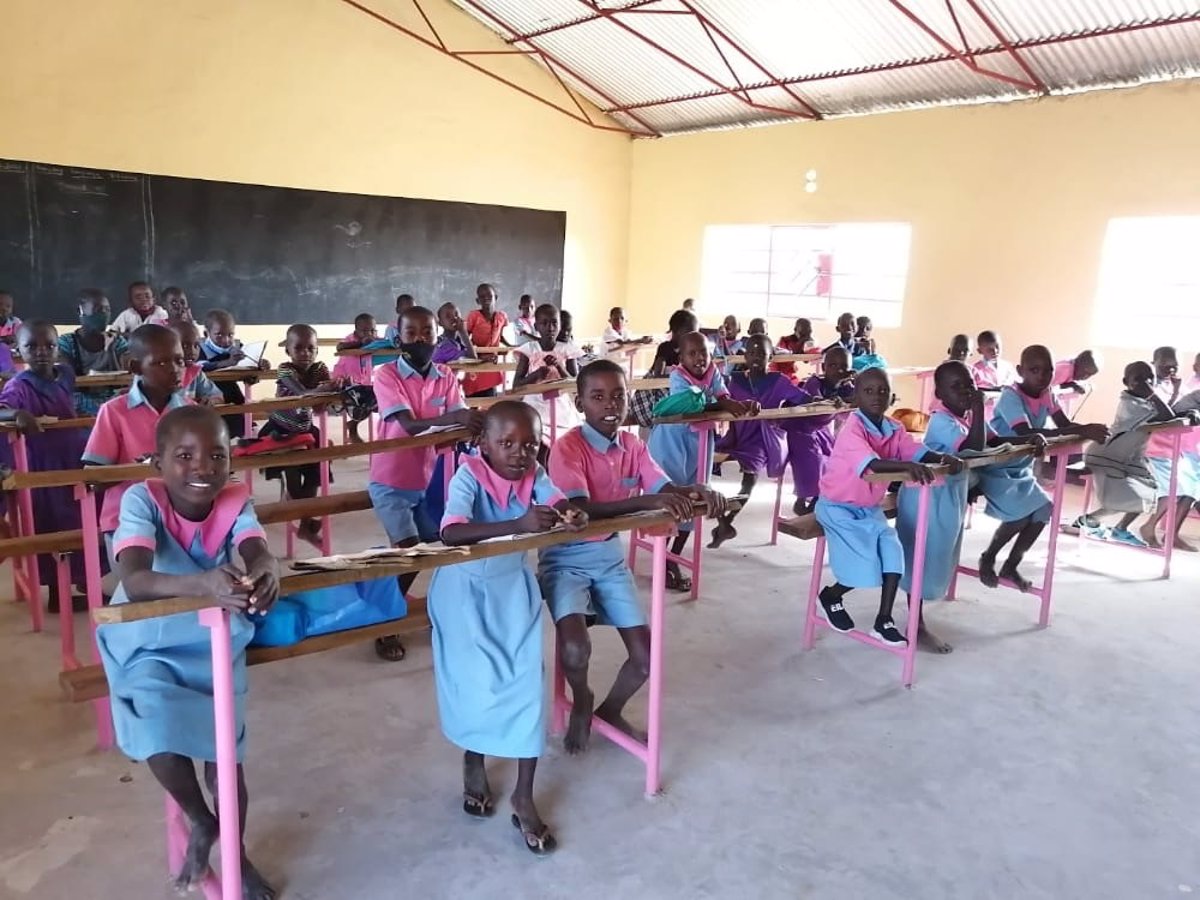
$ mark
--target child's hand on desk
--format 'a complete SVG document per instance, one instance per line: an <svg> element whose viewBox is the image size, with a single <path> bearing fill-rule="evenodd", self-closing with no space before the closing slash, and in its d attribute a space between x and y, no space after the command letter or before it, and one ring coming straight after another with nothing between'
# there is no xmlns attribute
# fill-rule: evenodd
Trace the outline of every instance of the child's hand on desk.
<svg viewBox="0 0 1200 900"><path fill-rule="evenodd" d="M253 586L246 576L234 566L224 566L205 573L204 580L213 599L222 607L231 611L246 611L249 606L249 600Z"/></svg>
<svg viewBox="0 0 1200 900"><path fill-rule="evenodd" d="M942 454L941 464L945 466L949 469L949 474L953 475L957 475L964 471L965 467L964 461L956 456L948 454Z"/></svg>
<svg viewBox="0 0 1200 900"><path fill-rule="evenodd" d="M253 613L265 613L270 609L278 598L280 588L278 566L275 560L271 557L253 567L246 577L251 587L249 598L249 611Z"/></svg>
<svg viewBox="0 0 1200 900"><path fill-rule="evenodd" d="M561 521L565 528L569 531L575 532L583 530L587 525L589 520L588 514L583 510L574 506L567 506L561 512Z"/></svg>
<svg viewBox="0 0 1200 900"><path fill-rule="evenodd" d="M655 496L655 503L657 508L670 514L677 523L689 520L695 516L694 509L694 503L703 499L698 491L688 495L673 493L660 493Z"/></svg>
<svg viewBox="0 0 1200 900"><path fill-rule="evenodd" d="M472 437L477 437L482 434L486 417L485 411L480 409L463 409L456 412L455 417L456 423L466 428L470 433Z"/></svg>
<svg viewBox="0 0 1200 900"><path fill-rule="evenodd" d="M562 518L557 510L551 507L543 505L533 505L526 513L517 520L517 525L521 533L538 533L548 531L560 524Z"/></svg>
<svg viewBox="0 0 1200 900"><path fill-rule="evenodd" d="M1090 424L1079 427L1078 434L1088 440L1099 443L1103 443L1107 441L1110 435L1109 427L1102 424Z"/></svg>
<svg viewBox="0 0 1200 900"><path fill-rule="evenodd" d="M930 466L916 462L906 463L905 471L913 482L923 485L931 484L935 479L935 474Z"/></svg>
<svg viewBox="0 0 1200 900"><path fill-rule="evenodd" d="M16 410L12 420L18 431L25 436L42 433L43 429L36 416L25 410Z"/></svg>
<svg viewBox="0 0 1200 900"><path fill-rule="evenodd" d="M258 367L260 371L266 371L270 370L271 366L270 362L264 358L260 360Z"/></svg>
<svg viewBox="0 0 1200 900"><path fill-rule="evenodd" d="M1048 445L1047 441L1044 435L1035 432L1027 443L1034 451L1039 456L1044 455Z"/></svg>

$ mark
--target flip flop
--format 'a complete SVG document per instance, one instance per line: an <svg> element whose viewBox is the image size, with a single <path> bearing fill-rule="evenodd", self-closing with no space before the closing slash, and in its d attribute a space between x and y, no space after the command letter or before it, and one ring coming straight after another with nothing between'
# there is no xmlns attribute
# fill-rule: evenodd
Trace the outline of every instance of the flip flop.
<svg viewBox="0 0 1200 900"><path fill-rule="evenodd" d="M375 640L375 650L377 655L382 659L393 662L397 662L403 660L406 656L406 650L398 637L394 635L389 635Z"/></svg>
<svg viewBox="0 0 1200 900"><path fill-rule="evenodd" d="M487 818L492 816L495 811L493 798L464 790L463 795L463 810L467 815L477 818Z"/></svg>
<svg viewBox="0 0 1200 900"><path fill-rule="evenodd" d="M680 571L676 570L668 569L666 575L666 588L679 592L691 592L693 584L691 579L683 575Z"/></svg>
<svg viewBox="0 0 1200 900"><path fill-rule="evenodd" d="M514 813L511 818L512 825L520 832L528 850L536 856L541 857L547 856L557 848L557 841L550 831L549 827L544 824L538 832L527 830L522 826L518 815Z"/></svg>

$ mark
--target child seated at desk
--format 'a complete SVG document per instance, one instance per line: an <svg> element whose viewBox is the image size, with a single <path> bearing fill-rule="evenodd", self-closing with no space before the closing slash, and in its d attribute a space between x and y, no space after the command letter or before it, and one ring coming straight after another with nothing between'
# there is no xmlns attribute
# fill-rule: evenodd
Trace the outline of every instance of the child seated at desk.
<svg viewBox="0 0 1200 900"><path fill-rule="evenodd" d="M777 345L779 353L792 355L809 353L814 351L816 347L812 332L812 325L810 320L806 318L799 318L795 320L793 332L781 338ZM782 374L794 383L798 383L799 379L796 362L772 362L770 367L772 371Z"/></svg>
<svg viewBox="0 0 1200 900"><path fill-rule="evenodd" d="M210 405L222 403L224 398L221 390L206 374L199 362L201 339L199 330L191 320L177 320L169 326L178 337L185 367L181 385L184 392L190 401L201 404Z"/></svg>
<svg viewBox="0 0 1200 900"><path fill-rule="evenodd" d="M442 330L434 349L432 359L434 363L442 365L462 359L476 359L477 355L457 306L451 302L446 302L439 307L437 313L437 321Z"/></svg>
<svg viewBox="0 0 1200 900"><path fill-rule="evenodd" d="M131 334L129 345L129 369L133 376L129 392L109 400L100 409L82 455L84 465L127 465L147 460L155 451L155 430L160 422L171 410L191 404L182 388L184 361L178 337L172 330L160 325L143 325ZM108 543L117 527L122 496L135 482L110 485L104 490L99 519L99 528ZM110 560L114 558L110 548Z"/></svg>
<svg viewBox="0 0 1200 900"><path fill-rule="evenodd" d="M671 395L699 390L710 408L740 416L756 416L760 408L756 401L741 402L731 397L723 375L710 359L706 339L698 331L681 336L679 348L680 363L671 370L669 379ZM701 474L698 469L701 456L711 461L714 442L712 431L706 430L706 447L700 448L698 435L688 423L658 424L652 428L648 444L651 455L674 484L707 484L711 475L711 462ZM684 577L678 563L668 561L667 566L667 586L673 590L687 593L692 587L692 579ZM679 533L672 544L671 553L681 555L691 532L692 522L680 523Z"/></svg>
<svg viewBox="0 0 1200 900"><path fill-rule="evenodd" d="M381 422L380 439L387 440L415 436L435 426L462 425L477 434L482 426L482 413L466 409L455 373L433 361L435 324L433 314L424 307L410 307L400 318L398 336L401 355L393 362L382 365L375 371L375 390ZM409 547L423 541L437 541L438 526L425 507L425 496L437 463L438 451L432 446L372 454L368 490L374 510L393 547ZM374 649L379 657L393 662L403 659L406 651L396 635L377 638ZM399 576L400 590L406 594L416 577L416 573Z"/></svg>
<svg viewBox="0 0 1200 900"><path fill-rule="evenodd" d="M22 320L14 315L14 308L15 302L12 293L6 290L0 290L0 342L10 346L17 345L17 334L22 324Z"/></svg>
<svg viewBox="0 0 1200 900"><path fill-rule="evenodd" d="M238 802L243 838L248 798L242 766L245 740L246 649L255 629L246 615L266 613L280 591L278 565L270 553L245 485L229 482L230 440L220 417L210 409L192 406L175 409L163 416L152 433L155 477L131 487L121 500L119 522L113 544L121 580L111 604L136 603L180 596L205 596L230 612L236 709ZM196 762L204 761L204 780L216 805L217 783L210 632L194 611L140 621L98 626L96 638L109 687L117 744L129 758L146 762L150 772L188 818L191 828L181 870L173 875L177 891L191 891L203 883L209 870L209 856L220 832L216 816L204 798L196 772ZM275 891L244 855L240 859L244 900L273 900Z"/></svg>
<svg viewBox="0 0 1200 900"><path fill-rule="evenodd" d="M195 322L186 293L178 286L169 286L163 290L161 295L162 305L167 312L168 316L166 324L170 327L182 322Z"/></svg>
<svg viewBox="0 0 1200 900"><path fill-rule="evenodd" d="M610 311L607 325L602 336L603 351L607 353L613 352L623 344L637 342L645 344L651 343L654 339L649 336L644 336L640 338L634 337L628 329L628 320L622 307L613 307Z"/></svg>
<svg viewBox="0 0 1200 900"><path fill-rule="evenodd" d="M1174 418L1173 409L1154 391L1154 371L1148 363L1138 361L1126 366L1123 377L1124 390L1120 396L1109 440L1089 445L1084 454L1085 465L1092 476L1098 506L1075 520L1073 527L1093 536L1141 547L1148 545L1129 529L1138 516L1155 512L1156 482L1147 461L1147 444L1151 437L1145 426ZM1102 527L1102 518L1121 513L1119 521L1111 531Z"/></svg>
<svg viewBox="0 0 1200 900"><path fill-rule="evenodd" d="M394 309L395 311L395 318L385 329L384 339L395 344L399 328L399 323L403 313L415 305L414 297L410 294L406 293L402 293L397 296Z"/></svg>
<svg viewBox="0 0 1200 900"><path fill-rule="evenodd" d="M12 422L25 436L28 465L31 472L79 468L88 436L87 428L43 430L38 418L72 419L75 415L73 395L74 373L58 361L58 336L54 326L42 320L33 320L23 324L17 333L17 346L27 367L6 383L0 393L0 421ZM37 535L81 529L79 508L71 486L35 488L32 492L33 530ZM49 587L49 611L58 612L60 601L54 558L48 554L38 557L39 582ZM70 554L71 583L82 593L85 581L82 555L78 551Z"/></svg>
<svg viewBox="0 0 1200 900"><path fill-rule="evenodd" d="M166 325L169 317L167 311L157 304L153 288L146 281L135 281L128 286L128 307L115 317L111 326L112 330L118 333L130 333L145 324Z"/></svg>
<svg viewBox="0 0 1200 900"><path fill-rule="evenodd" d="M332 374L334 380L347 385L372 385L374 357L368 355L360 356L338 356ZM373 315L361 312L354 320L354 331L336 346L336 350L359 349L376 340L378 336L376 321ZM359 432L359 424L371 415L364 406L347 406L348 430L347 440L351 443L362 443L362 438Z"/></svg>
<svg viewBox="0 0 1200 900"><path fill-rule="evenodd" d="M1073 358L1056 361L1053 378L1053 387L1061 389L1071 390L1080 395L1087 393L1090 388L1089 381L1099 373L1099 367L1096 356L1091 350L1083 350Z"/></svg>
<svg viewBox="0 0 1200 900"><path fill-rule="evenodd" d="M241 344L236 338L236 321L232 313L222 309L212 309L205 315L205 338L201 345L200 363L206 374L238 366L245 358ZM226 403L240 405L246 402L245 393L236 381L222 379L217 383ZM232 440L245 437L245 424L242 416L233 415L224 418ZM271 367L265 358L259 361L258 369L265 370ZM248 378L247 383L254 384L256 379Z"/></svg>
<svg viewBox="0 0 1200 900"><path fill-rule="evenodd" d="M969 355L969 337L965 334L957 334L952 337L948 350L946 360L965 363ZM967 373L971 374L969 368Z"/></svg>
<svg viewBox="0 0 1200 900"><path fill-rule="evenodd" d="M980 357L970 368L977 388L986 392L998 393L1005 387L1016 383L1019 379L1017 369L1009 362L1001 358L1002 344L998 333L990 330L984 330L977 337L977 351Z"/></svg>
<svg viewBox="0 0 1200 900"><path fill-rule="evenodd" d="M463 811L471 816L486 817L494 813L494 799L485 766L486 755L519 760L517 783L510 799L514 811L511 820L530 852L541 857L556 849L556 839L539 814L532 795L536 767L545 745L545 711L543 673L542 595L522 553L512 553L439 567L429 587L428 612L433 627L432 644L439 715L444 736L464 751ZM442 542L455 547L499 537L544 532L561 526L576 532L587 524L587 514L571 504L536 462L542 442L540 418L532 407L515 401L499 401L486 414L478 457L465 457L452 478L441 528Z"/></svg>
<svg viewBox="0 0 1200 900"><path fill-rule="evenodd" d="M1181 536L1182 527L1193 505L1200 496L1200 457L1194 432L1188 432L1182 438L1180 447L1181 453L1176 465L1176 521L1173 528L1164 524L1162 539L1157 532L1168 511L1171 473L1174 449L1173 436L1166 434L1156 434L1151 437L1146 450L1149 465L1155 480L1158 499L1157 507L1140 531L1142 539L1151 547L1161 547L1165 540L1172 539L1176 550L1192 552L1197 548ZM1196 410L1199 396L1185 392L1178 371L1177 353L1174 347L1164 346L1154 350L1153 358L1156 380L1155 394L1177 413Z"/></svg>
<svg viewBox="0 0 1200 900"><path fill-rule="evenodd" d="M577 376L579 351L573 344L558 342L561 323L559 310L551 304L542 304L535 312L535 325L539 336L536 341L529 341L516 349L517 367L514 377L514 387L559 381ZM525 402L537 410L545 426L549 427L550 404L554 403L557 435L543 435L549 444L579 423L572 399L566 393L559 393L557 397L546 398L534 393L525 397Z"/></svg>
<svg viewBox="0 0 1200 900"><path fill-rule="evenodd" d="M1028 591L1033 584L1018 571L1018 566L1050 520L1052 506L1050 498L1037 482L1034 473L1034 459L1025 459L1006 465L985 466L977 470L981 491L987 502L986 513L1001 522L979 562L979 579L986 587L996 587L1001 579L1008 579L1018 590ZM1104 442L1108 437L1108 427L1101 425L1076 425L1069 420L1053 396L1051 386L1054 364L1049 349L1042 345L1031 345L1022 352L1017 372L1020 382L1001 389L991 420L992 429L1000 438L1025 437L1037 433L1043 436L1077 435L1089 440ZM997 574L995 565L999 552L1011 541L1013 546L1006 561Z"/></svg>
<svg viewBox="0 0 1200 900"><path fill-rule="evenodd" d="M820 480L835 441L835 415L784 420L781 424L787 439L788 464L792 473L794 492L793 512L797 515L811 514L820 490ZM814 374L800 384L799 389L814 400L832 401L836 404L852 402L855 388L850 354L840 346L834 346L824 352L821 374Z"/></svg>
<svg viewBox="0 0 1200 900"><path fill-rule="evenodd" d="M836 321L836 329L838 336L836 342L823 349L827 351L836 347L840 347L850 354L852 362L855 355L862 355L863 351L855 336L857 326L855 316L849 312L843 312Z"/></svg>
<svg viewBox="0 0 1200 900"><path fill-rule="evenodd" d="M617 629L628 654L607 697L595 710L595 715L644 744L647 736L623 718L623 707L646 680L649 670L650 632L618 535L609 533L578 542L547 547L539 552L539 581L557 631L563 673L571 687L573 704L564 744L568 753L584 752L589 744L594 698L587 681L591 647L588 631L588 616ZM582 368L577 379L576 405L586 421L563 436L550 451L549 470L551 481L591 519L609 518L649 510L665 510L681 523L693 519L693 501L707 501L711 516L718 517L725 511L725 497L702 485L672 485L637 436L620 430L629 406L624 368L612 360L598 360Z"/></svg>
<svg viewBox="0 0 1200 900"><path fill-rule="evenodd" d="M962 469L956 456L930 450L913 440L901 424L885 415L893 397L886 370L872 367L857 374L855 389L856 412L850 414L838 435L820 483L820 495L815 505L815 518L824 530L835 583L822 588L818 598L826 620L834 630L845 633L854 629L854 621L844 607L843 599L852 589L881 586L880 604L870 635L884 644L901 645L908 643L894 623L891 612L904 569L904 553L897 532L891 528L880 506L889 485L863 480L866 472L906 475L921 485L933 482L934 474L927 464L948 465L954 473Z"/></svg>
<svg viewBox="0 0 1200 900"><path fill-rule="evenodd" d="M77 378L96 372L117 372L126 370L129 345L128 336L107 334L111 312L109 300L101 290L86 287L78 296L79 329L59 335L59 355L62 362L71 368ZM77 385L74 398L76 414L80 416L95 416L102 404L118 394L117 388L89 388L81 391Z"/></svg>

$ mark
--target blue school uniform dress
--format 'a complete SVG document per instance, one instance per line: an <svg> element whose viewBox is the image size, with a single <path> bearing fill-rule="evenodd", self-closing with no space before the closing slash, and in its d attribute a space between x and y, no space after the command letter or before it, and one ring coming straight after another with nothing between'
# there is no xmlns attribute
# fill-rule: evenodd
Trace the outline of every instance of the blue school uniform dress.
<svg viewBox="0 0 1200 900"><path fill-rule="evenodd" d="M618 536L613 534L552 546L539 551L538 579L555 623L569 615L596 615L598 623L626 629L646 625L646 618ZM646 446L635 435L619 431L612 441L586 422L558 439L550 453L549 470L551 479L569 499L604 503L621 501L643 493L656 494L669 484L667 477L651 457Z"/></svg>
<svg viewBox="0 0 1200 900"><path fill-rule="evenodd" d="M1003 522L1015 522L1031 516L1034 522L1045 523L1049 521L1051 506L1050 498L1035 479L1033 458L1027 458L1007 464L987 466L975 470L978 476L980 488L986 500L986 514ZM996 403L990 425L995 434L1001 437L1017 437L1016 427L1025 425L1034 430L1043 430L1059 407L1049 389L1037 398L1031 398L1016 386L1008 386L1003 388Z"/></svg>
<svg viewBox="0 0 1200 900"><path fill-rule="evenodd" d="M711 473L711 464L706 466L703 472L698 472L699 440L697 433L687 424L663 424L652 427L648 445L652 457L662 468L673 483L680 484L708 483ZM672 395L698 388L704 395L706 403L710 404L729 395L724 375L711 363L703 378L697 379L680 366L673 368L669 377L669 390ZM715 440L713 432L710 428L707 433L706 459L711 462ZM690 523L680 523L680 531L691 529Z"/></svg>
<svg viewBox="0 0 1200 900"><path fill-rule="evenodd" d="M946 596L960 557L968 489L968 473L964 471L956 475L946 476L941 483L931 488L926 531L926 548L922 581L922 600L936 600ZM920 489L906 484L899 493L896 527L904 552L905 569L901 579L901 590L911 592ZM929 422L923 444L926 451L944 454L956 454L970 431L969 423L943 409L935 412Z"/></svg>
<svg viewBox="0 0 1200 900"><path fill-rule="evenodd" d="M216 759L210 631L193 612L134 622L98 626L96 636L109 687L117 744L131 759L144 760L159 753L173 753L209 762ZM115 555L133 546L154 551L153 570L165 574L197 574L236 562L236 548L245 540L264 537L245 484L229 484L221 491L207 520L198 523L185 520L173 510L162 481L154 479L132 486L122 497L119 524L114 536ZM231 614L234 689L237 715L238 759L242 759L245 740L246 648L255 630L246 615ZM129 602L122 584L113 595L112 606Z"/></svg>
<svg viewBox="0 0 1200 900"><path fill-rule="evenodd" d="M441 567L435 571L429 591L428 613L433 626L432 641L437 699L442 730L447 739L461 748L486 755L521 759L541 756L545 742L541 592L522 552ZM552 505L565 499L540 466L519 482L508 481L495 473L480 456L465 458L451 480L442 527L463 522L487 523L509 521L524 515L533 504Z"/></svg>
<svg viewBox="0 0 1200 900"><path fill-rule="evenodd" d="M860 411L848 416L836 439L819 484L820 495L813 513L825 532L831 568L838 583L851 588L880 587L884 574L904 574L904 555L898 535L890 526L880 506L887 489L887 483L865 481L862 477L870 463L877 459L915 461L925 454L925 448L910 437L898 421L885 416L878 427Z"/></svg>

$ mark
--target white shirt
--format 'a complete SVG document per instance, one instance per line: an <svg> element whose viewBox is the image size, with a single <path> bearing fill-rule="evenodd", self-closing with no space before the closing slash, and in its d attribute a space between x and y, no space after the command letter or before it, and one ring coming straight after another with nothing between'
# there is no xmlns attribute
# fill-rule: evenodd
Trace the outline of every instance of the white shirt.
<svg viewBox="0 0 1200 900"><path fill-rule="evenodd" d="M631 336L627 329L619 331L614 329L610 323L605 329L602 336L602 342L606 351L611 351L618 345L632 340Z"/></svg>
<svg viewBox="0 0 1200 900"><path fill-rule="evenodd" d="M129 333L146 324L166 325L169 318L168 312L156 304L144 320L139 313L131 307L126 308L112 321L110 329L118 333Z"/></svg>

